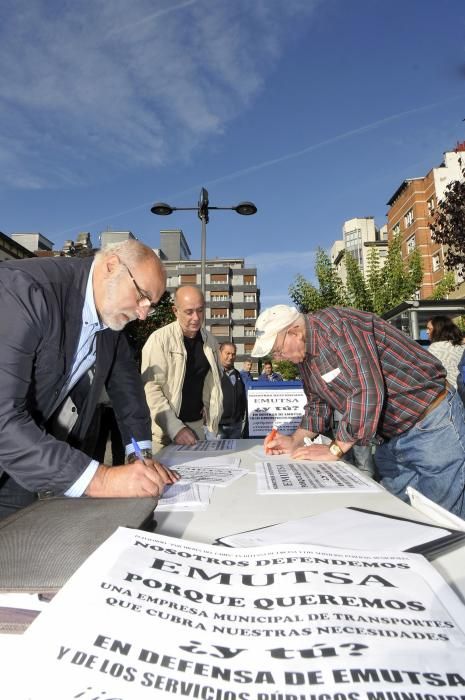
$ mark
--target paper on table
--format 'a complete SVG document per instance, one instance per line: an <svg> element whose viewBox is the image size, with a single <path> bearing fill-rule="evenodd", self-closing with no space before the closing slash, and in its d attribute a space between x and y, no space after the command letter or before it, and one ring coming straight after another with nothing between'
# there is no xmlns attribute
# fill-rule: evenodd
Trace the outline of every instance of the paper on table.
<svg viewBox="0 0 465 700"><path fill-rule="evenodd" d="M178 465L188 464L198 466L209 466L218 467L223 466L232 468L239 467L241 462L240 457L233 457L226 454L211 456L188 456L182 453L175 453L167 456L166 458L162 459L162 463L167 466L175 468Z"/></svg>
<svg viewBox="0 0 465 700"><path fill-rule="evenodd" d="M178 482L167 487L157 505L157 511L172 510L205 510L208 506L210 499L211 488L209 485L190 483L180 483Z"/></svg>
<svg viewBox="0 0 465 700"><path fill-rule="evenodd" d="M187 463L176 466L176 470L181 477L181 483L188 481L198 483L208 484L212 486L216 486L225 487L249 472L245 469L230 468L223 466L216 467L212 466L199 466L195 463Z"/></svg>
<svg viewBox="0 0 465 700"><path fill-rule="evenodd" d="M261 460L266 459L278 459L282 460L284 456L282 455L273 455L266 453L264 447L263 443L255 446L250 450L250 454L251 454ZM314 439L313 438L312 444L324 444L329 445L331 442L331 440L325 436L319 435Z"/></svg>
<svg viewBox="0 0 465 700"><path fill-rule="evenodd" d="M342 461L332 462L290 462L281 460L281 462L265 462L256 464L257 484L257 494L296 494L344 492L367 492L380 491L381 487L368 477L346 463Z"/></svg>
<svg viewBox="0 0 465 700"><path fill-rule="evenodd" d="M309 544L366 550L384 550L403 551L448 535L449 531L441 529L375 514L344 508L340 508L312 516L289 521L266 527L227 536L219 539L222 543L235 547L250 547L274 544Z"/></svg>
<svg viewBox="0 0 465 700"><path fill-rule="evenodd" d="M192 445L176 445L172 448L177 451L214 451L214 452L226 450L232 450L236 448L236 439L219 439L217 440L207 440L199 441Z"/></svg>
<svg viewBox="0 0 465 700"><path fill-rule="evenodd" d="M460 530L465 531L465 521L457 516L449 512L420 493L411 487L407 487L406 491L412 506L419 511L432 518L437 524Z"/></svg>

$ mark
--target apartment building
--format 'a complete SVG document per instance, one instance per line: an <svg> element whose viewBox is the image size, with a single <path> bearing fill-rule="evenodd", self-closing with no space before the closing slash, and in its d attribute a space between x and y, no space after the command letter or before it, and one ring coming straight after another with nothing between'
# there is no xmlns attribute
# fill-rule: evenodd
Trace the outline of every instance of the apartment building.
<svg viewBox="0 0 465 700"><path fill-rule="evenodd" d="M394 235L401 235L402 255L405 260L417 249L420 253L423 269L423 281L416 295L418 300L430 297L438 283L444 277L443 246L433 241L431 237L430 226L438 200L443 198L447 185L452 181L462 179L462 168L465 163L465 142L457 145L455 150L444 153L443 162L437 167L433 168L424 176L404 180L386 204L390 207L387 213L388 240L391 240Z"/></svg>
<svg viewBox="0 0 465 700"><path fill-rule="evenodd" d="M21 259L34 257L34 253L20 243L14 240L9 236L8 236L0 231L0 262L2 261L14 259Z"/></svg>
<svg viewBox="0 0 465 700"><path fill-rule="evenodd" d="M369 269L370 250L376 246L381 267L384 263L388 253L387 229L385 225L381 229L377 229L373 216L368 217L359 217L344 221L342 229L342 239L336 240L331 248L330 254L331 260L344 284L347 278L347 274L344 259L346 252L351 254L358 264L365 277L367 276Z"/></svg>
<svg viewBox="0 0 465 700"><path fill-rule="evenodd" d="M256 319L260 311L260 291L257 285L257 267L245 267L244 258L216 258L206 260L206 278L205 282L206 298L206 328L217 337L218 342L233 341L237 346L237 365L240 367L244 359L249 356L254 344L255 336L254 328ZM180 284L201 285L201 260L192 260L188 244L181 229L160 230L160 249L156 251L162 260L167 272L167 290L172 294Z"/></svg>

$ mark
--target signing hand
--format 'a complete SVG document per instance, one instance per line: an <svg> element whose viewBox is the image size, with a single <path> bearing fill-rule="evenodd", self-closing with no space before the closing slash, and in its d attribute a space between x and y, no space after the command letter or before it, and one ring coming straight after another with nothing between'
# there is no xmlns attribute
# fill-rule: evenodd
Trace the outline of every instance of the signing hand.
<svg viewBox="0 0 465 700"><path fill-rule="evenodd" d="M137 460L131 464L109 467L101 463L84 493L91 497L157 497L161 495L166 485L174 483L179 479L179 475L151 459Z"/></svg>
<svg viewBox="0 0 465 700"><path fill-rule="evenodd" d="M264 438L264 446L265 454L269 454L278 455L292 452L294 442L292 437L284 435L274 429Z"/></svg>

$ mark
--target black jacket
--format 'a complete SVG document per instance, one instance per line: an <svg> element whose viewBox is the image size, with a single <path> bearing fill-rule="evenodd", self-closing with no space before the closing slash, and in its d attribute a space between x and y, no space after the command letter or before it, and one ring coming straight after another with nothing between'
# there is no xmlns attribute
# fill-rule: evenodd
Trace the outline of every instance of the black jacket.
<svg viewBox="0 0 465 700"><path fill-rule="evenodd" d="M233 373L236 378L234 387L228 375L224 371L222 376L221 383L223 394L223 414L219 425L230 425L238 422L243 419L245 414L247 401L246 396L246 389L239 371L234 368Z"/></svg>
<svg viewBox="0 0 465 700"><path fill-rule="evenodd" d="M114 408L125 445L133 435L137 440L151 440L150 419L139 371L124 334L107 329L97 334L95 372L90 391L79 391L80 381L73 393L79 417L67 442L58 441L49 431L47 422L57 407L56 402L70 370L82 323L82 311L92 259L58 258L0 262L0 467L27 490L35 492L45 490L58 494L64 493L83 473L90 462L89 455L72 447L68 442L78 447L84 445L104 384Z"/></svg>

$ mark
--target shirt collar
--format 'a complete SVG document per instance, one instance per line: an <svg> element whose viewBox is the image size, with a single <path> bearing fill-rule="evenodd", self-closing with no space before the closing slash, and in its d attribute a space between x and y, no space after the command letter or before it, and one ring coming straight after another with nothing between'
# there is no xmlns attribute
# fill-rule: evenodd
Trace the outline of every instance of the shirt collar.
<svg viewBox="0 0 465 700"><path fill-rule="evenodd" d="M93 261L90 271L86 287L85 297L82 314L82 320L83 326L96 326L96 330L104 330L107 326L100 321L96 308L95 303L93 289L93 279L94 263Z"/></svg>

